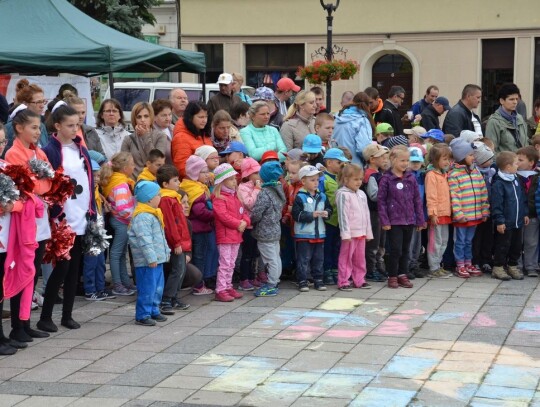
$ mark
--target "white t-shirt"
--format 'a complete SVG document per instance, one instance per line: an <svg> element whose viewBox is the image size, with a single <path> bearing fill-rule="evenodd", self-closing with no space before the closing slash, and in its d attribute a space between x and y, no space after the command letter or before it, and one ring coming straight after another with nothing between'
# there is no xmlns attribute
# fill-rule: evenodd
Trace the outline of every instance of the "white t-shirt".
<svg viewBox="0 0 540 407"><path fill-rule="evenodd" d="M4 253L7 252L8 241L9 239L9 234L11 215L10 213L6 213L0 216L0 253Z"/></svg>
<svg viewBox="0 0 540 407"><path fill-rule="evenodd" d="M64 169L64 173L70 177L75 186L74 194L65 201L64 208L64 212L66 216L66 221L77 235L84 235L87 223L86 215L90 206L91 193L87 174L85 170L84 162L84 158L80 156L79 150L75 143L66 145L62 145L62 165Z"/></svg>
<svg viewBox="0 0 540 407"><path fill-rule="evenodd" d="M481 125L481 124L477 119L473 113L472 115L472 122L474 126L474 130L478 135L483 136Z"/></svg>

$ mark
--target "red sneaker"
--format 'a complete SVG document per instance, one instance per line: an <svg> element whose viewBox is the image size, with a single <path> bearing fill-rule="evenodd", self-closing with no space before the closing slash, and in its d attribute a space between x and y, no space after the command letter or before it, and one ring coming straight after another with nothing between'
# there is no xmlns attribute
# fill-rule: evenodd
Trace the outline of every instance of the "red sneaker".
<svg viewBox="0 0 540 407"><path fill-rule="evenodd" d="M387 284L389 288L397 289L399 286L398 281L398 277L389 277L388 280Z"/></svg>
<svg viewBox="0 0 540 407"><path fill-rule="evenodd" d="M266 272L265 271L261 271L257 274L257 278L262 284L266 284L268 281L268 277Z"/></svg>
<svg viewBox="0 0 540 407"><path fill-rule="evenodd" d="M408 288L412 288L413 286L406 274L402 274L397 277L397 282L400 287Z"/></svg>
<svg viewBox="0 0 540 407"><path fill-rule="evenodd" d="M228 291L224 291L222 292L217 293L216 291L214 300L216 301L223 302L230 302L234 301L234 297L231 296Z"/></svg>
<svg viewBox="0 0 540 407"><path fill-rule="evenodd" d="M481 270L479 269L474 265L470 264L471 265L466 265L465 267L470 276L477 277L482 276L483 274Z"/></svg>
<svg viewBox="0 0 540 407"><path fill-rule="evenodd" d="M243 297L243 295L244 294L240 293L233 288L231 288L225 291L234 299L238 299Z"/></svg>
<svg viewBox="0 0 540 407"><path fill-rule="evenodd" d="M465 266L461 267L456 267L455 275L460 278L470 278L470 275Z"/></svg>

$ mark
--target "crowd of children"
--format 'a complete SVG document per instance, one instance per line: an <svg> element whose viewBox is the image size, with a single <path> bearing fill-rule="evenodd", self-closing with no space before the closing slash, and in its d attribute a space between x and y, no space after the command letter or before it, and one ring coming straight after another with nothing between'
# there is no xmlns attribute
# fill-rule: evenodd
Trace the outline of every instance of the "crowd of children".
<svg viewBox="0 0 540 407"><path fill-rule="evenodd" d="M135 165L132 154L122 151L100 166L92 159L77 133L77 114L70 106L61 105L52 110L52 119L56 132L42 151L36 144L39 134L39 117L24 109L14 112L15 143L2 165L27 165L32 157L48 163L52 169L60 168L77 184L72 198L49 209L52 224L66 222L74 233L69 255L56 263L46 285L43 309L36 330L30 327L28 303L34 280L11 296L12 323L11 342L0 332L0 354L7 354L35 338L58 330L51 318L59 287L63 285L62 325L73 330L80 326L72 317L79 265L83 264L84 289L87 300L95 301L137 294L136 324L152 326L178 311L190 308L178 295L188 279L194 296L214 294L215 301L232 302L251 290L256 297L278 295L282 269L294 269L299 292L324 291L331 284L343 291L372 288L368 281L385 282L389 288L413 288L413 278L477 277L487 272L501 280L538 276L538 252L540 193L536 168L539 157L540 136L533 137L531 145L514 152L502 152L495 158L489 141L465 130L462 137L451 140L439 130L414 129L393 137L391 125L378 124L373 142L361 148L361 159L352 160L351 152L332 138L333 116L321 113L315 124L316 133L305 136L302 146L283 154L267 150L257 163L242 144L234 140L219 153L213 146L202 145L185 162L185 177L180 179L177 167L166 164L164 153L154 149L135 183L132 178ZM35 173L34 190L27 193L38 205L32 250L37 268L42 262L45 241L52 233L38 219L44 216L41 196L51 188L51 180ZM81 242L91 221L103 229L106 223L112 238L108 252L113 290L105 290L105 252L89 254ZM2 227L12 212L15 223L22 207L3 203ZM7 247L8 235L0 234L1 247ZM133 280L128 274L128 246ZM6 262L6 254L0 250L0 262Z"/></svg>

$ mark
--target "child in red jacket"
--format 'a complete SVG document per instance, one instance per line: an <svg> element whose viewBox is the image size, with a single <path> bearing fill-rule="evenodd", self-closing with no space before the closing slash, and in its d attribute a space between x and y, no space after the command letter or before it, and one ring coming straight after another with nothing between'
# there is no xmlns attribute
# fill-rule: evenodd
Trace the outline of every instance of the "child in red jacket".
<svg viewBox="0 0 540 407"><path fill-rule="evenodd" d="M161 305L161 313L165 315L174 315L174 309L181 310L186 310L191 306L182 302L176 297L182 285L186 270L186 256L185 252L190 252L192 248L191 239L186 217L184 215L181 196L177 193L180 183L178 170L173 165L164 165L157 172L157 181L161 189L160 191L161 199L159 207L163 214L165 229L165 236L171 252L169 263L166 263L164 269L166 278Z"/></svg>
<svg viewBox="0 0 540 407"><path fill-rule="evenodd" d="M214 211L216 238L219 255L219 266L217 276L215 301L230 302L238 298L242 298L243 295L235 290L232 285L232 277L239 248L242 241L242 235L246 228L250 223L249 216L245 212L241 202L238 198L236 193L237 185L236 177L237 173L230 164L221 164L214 170L215 180L214 194L212 196L212 200Z"/></svg>

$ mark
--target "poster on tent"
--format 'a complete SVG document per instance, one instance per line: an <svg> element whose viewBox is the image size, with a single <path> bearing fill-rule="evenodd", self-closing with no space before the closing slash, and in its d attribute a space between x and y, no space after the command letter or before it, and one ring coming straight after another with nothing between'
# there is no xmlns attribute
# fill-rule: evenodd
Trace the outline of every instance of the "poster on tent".
<svg viewBox="0 0 540 407"><path fill-rule="evenodd" d="M36 84L44 90L45 99L52 100L57 96L59 88L63 84L68 83L74 86L78 91L78 96L85 101L87 109L86 125L95 126L95 118L91 95L90 78L75 75L57 76L34 76L12 75L0 75L0 92L6 96L8 103L13 103L16 91L16 85L19 80L26 78L32 84Z"/></svg>

